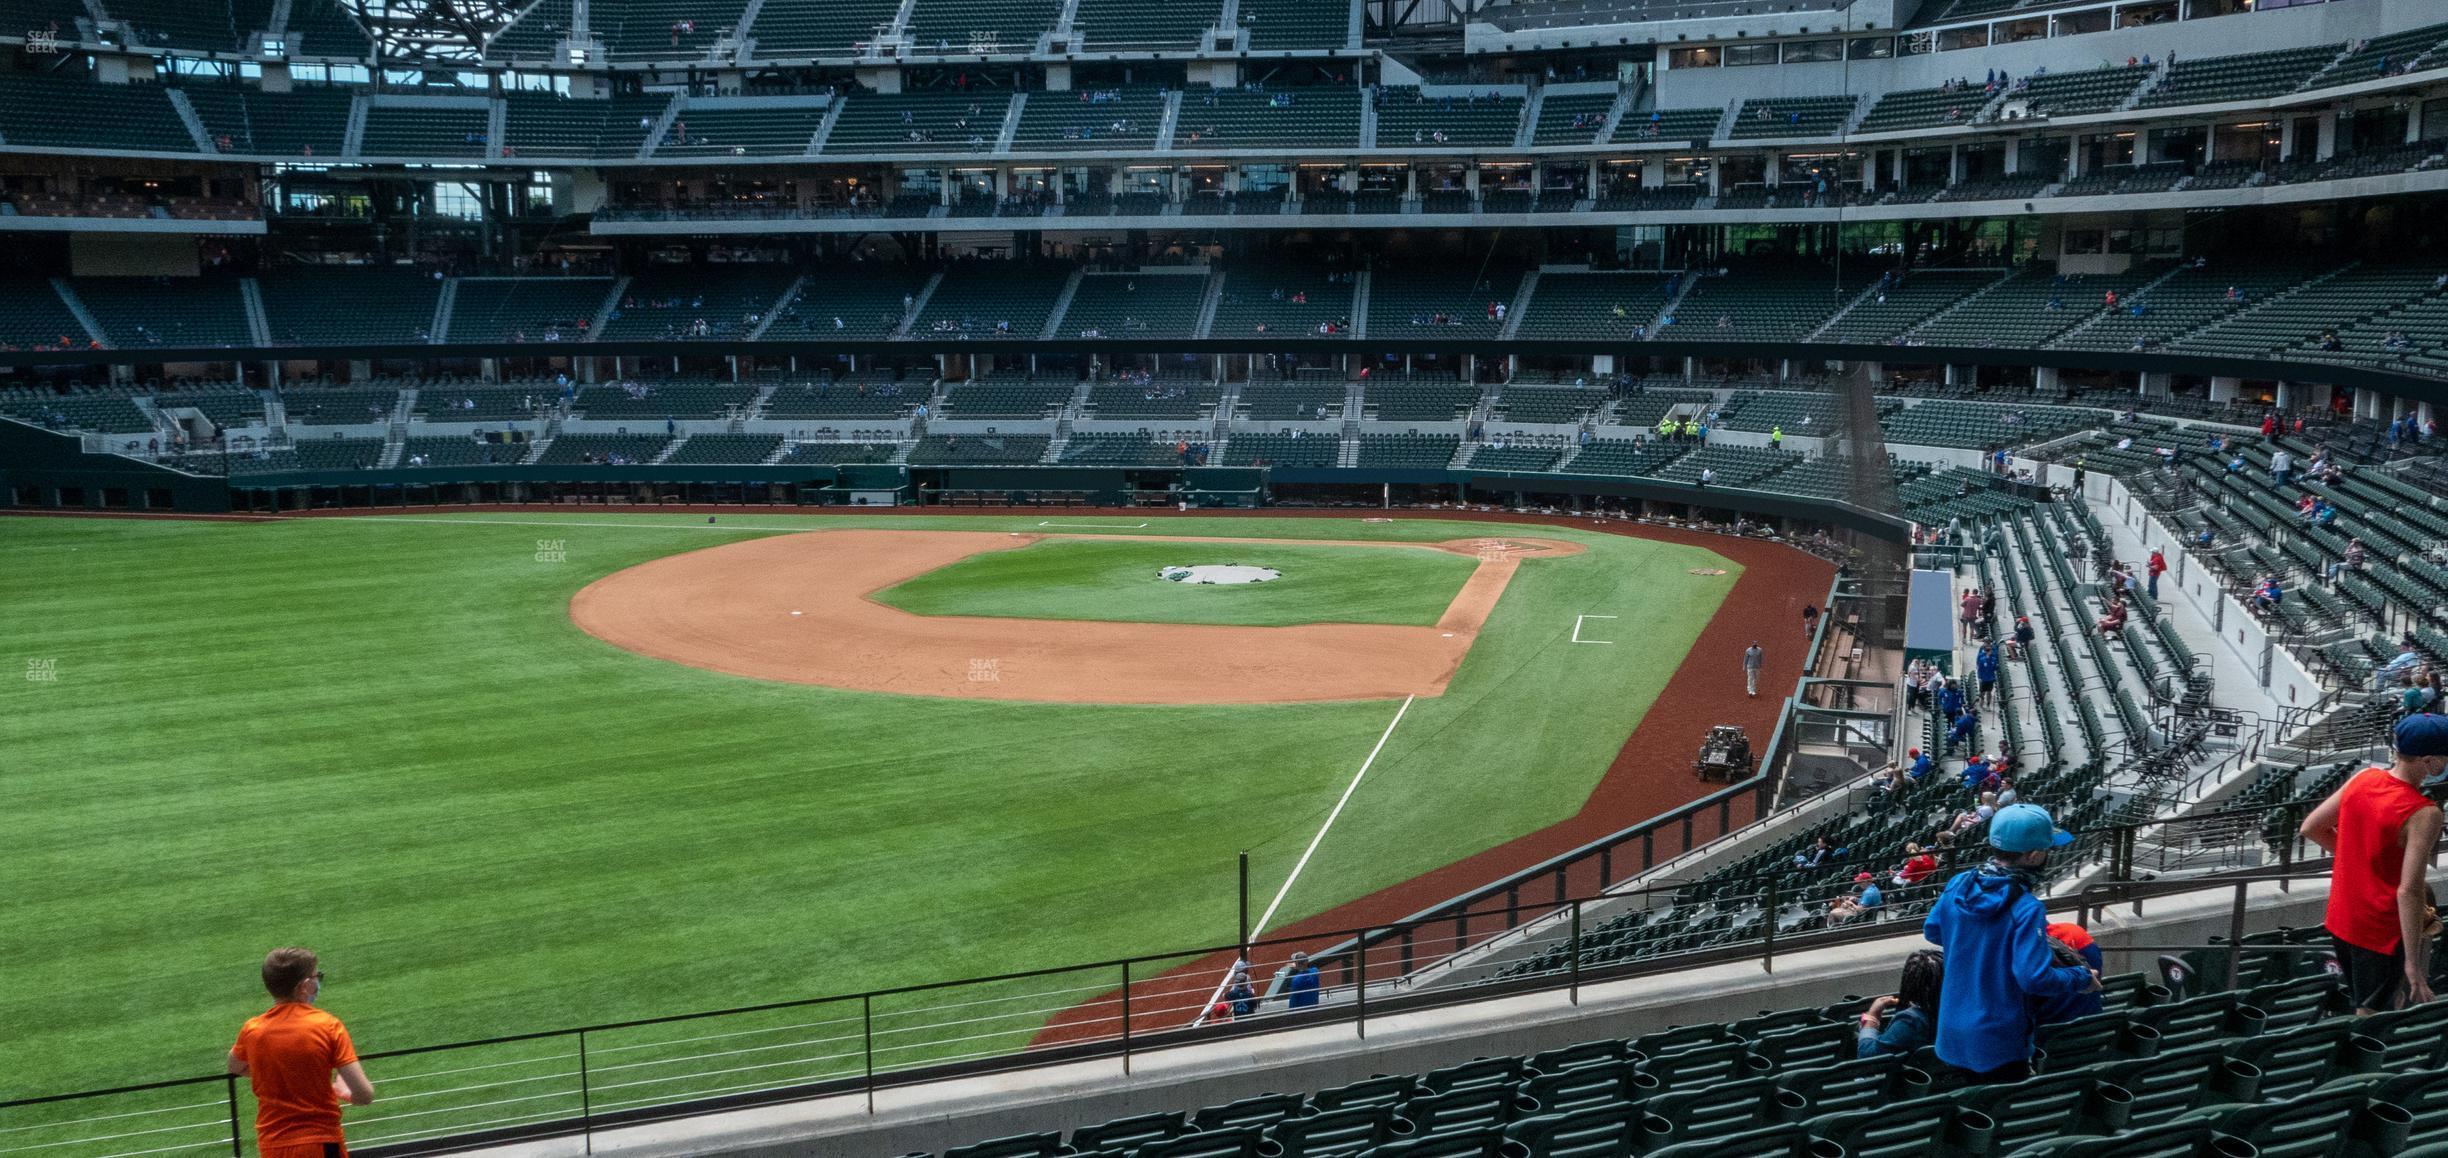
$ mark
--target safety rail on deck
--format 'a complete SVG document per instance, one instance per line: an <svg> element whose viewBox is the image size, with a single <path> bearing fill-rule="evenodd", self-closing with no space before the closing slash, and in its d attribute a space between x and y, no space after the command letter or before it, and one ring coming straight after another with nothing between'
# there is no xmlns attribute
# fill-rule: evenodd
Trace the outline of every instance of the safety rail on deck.
<svg viewBox="0 0 2448 1158"><path fill-rule="evenodd" d="M1373 1016L1533 991L1566 990L1574 1001L1585 984L1743 961L1773 972L1777 955L1911 933L1913 919L1941 884L1897 887L1876 915L1804 932L1789 931L1830 900L1854 867L1887 868L1863 858L1830 868L1827 881L1797 890L1782 871L1749 877L1758 887L1719 893L1714 903L1739 907L1756 937L1598 964L1583 960L1599 944L1581 920L1587 911L1664 903L1690 882L1514 903L1482 917L1488 927L1557 918L1523 949L1545 951L1548 962L1450 986L1413 987L1400 982L1421 951L1447 956L1485 943L1493 929L1429 930L1418 923L1267 940L1253 946L1271 961L1337 936L1354 948L1332 961L1316 1008L1287 1009L1280 997L1265 999L1258 1014L1185 1029L1211 997L1213 975L1181 966L1242 949L1232 944L997 976L363 1054L383 1093L377 1105L347 1115L353 1150L371 1158L456 1151L521 1139L572 1135L777 1102L873 1094L881 1088L1100 1057L1118 1057L1126 1072L1135 1053L1307 1024L1353 1023L1363 1037ZM248 1096L235 1077L213 1076L0 1102L0 1153L46 1158L136 1158L140 1155L247 1151ZM2298 858L2290 828L2276 868L2149 881L2114 879L2050 901L2052 908L2089 910L2241 882L2302 879L2323 873L2327 862ZM2084 834L2073 863L2104 857L2112 877L2137 871L2132 852L2139 830L2205 823L2245 816L2292 825L2313 802L2294 800L2257 809L2094 829Z"/></svg>

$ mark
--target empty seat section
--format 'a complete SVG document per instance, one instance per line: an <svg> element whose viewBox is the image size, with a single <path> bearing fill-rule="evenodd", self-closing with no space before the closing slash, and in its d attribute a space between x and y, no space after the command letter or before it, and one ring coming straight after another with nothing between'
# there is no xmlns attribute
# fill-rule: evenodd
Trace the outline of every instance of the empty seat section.
<svg viewBox="0 0 2448 1158"><path fill-rule="evenodd" d="M1223 465L1245 466L1332 467L1339 460L1341 442L1331 433L1320 435L1250 432L1235 432L1226 444Z"/></svg>
<svg viewBox="0 0 2448 1158"><path fill-rule="evenodd" d="M281 390L283 408L290 422L303 425L339 425L376 424L388 422L398 406L399 390L390 388L340 389L289 388Z"/></svg>
<svg viewBox="0 0 2448 1158"><path fill-rule="evenodd" d="M1861 290L1869 279L1859 270L1850 270L1842 281L1832 267L1775 263L1733 265L1728 276L1702 278L1692 285L1674 312L1674 326L1662 328L1655 337L1690 340L1752 340L1791 341L1805 337Z"/></svg>
<svg viewBox="0 0 2448 1158"><path fill-rule="evenodd" d="M1956 86L1898 91L1883 94L1863 117L1856 131L1869 133L1934 128L1968 124L1975 119L1991 97L1981 88Z"/></svg>
<svg viewBox="0 0 2448 1158"><path fill-rule="evenodd" d="M535 461L543 465L632 465L653 463L669 444L670 438L660 433L650 434L565 434L555 438Z"/></svg>
<svg viewBox="0 0 2448 1158"><path fill-rule="evenodd" d="M899 452L899 445L887 442L822 442L795 442L778 462L782 464L803 465L831 465L887 463Z"/></svg>
<svg viewBox="0 0 2448 1158"><path fill-rule="evenodd" d="M1447 435L1402 433L1398 434L1364 434L1360 437L1356 466L1365 469L1403 469L1440 470L1449 465L1459 447L1460 440L1457 436Z"/></svg>
<svg viewBox="0 0 2448 1158"><path fill-rule="evenodd" d="M776 387L767 398L763 411L765 417L775 419L896 419L907 415L915 405L925 401L931 395L932 383L924 380L905 383L863 376L855 379L784 384Z"/></svg>
<svg viewBox="0 0 2448 1158"><path fill-rule="evenodd" d="M1238 6L1240 31L1243 49L1265 51L1340 48L1350 45L1352 37L1351 5L1341 0L1242 0Z"/></svg>
<svg viewBox="0 0 2448 1158"><path fill-rule="evenodd" d="M2121 350L2157 345L2227 315L2249 307L2322 273L2322 268L2275 257L2268 261L2222 268L2181 268L2155 285L2119 295L2113 307L2105 302L2105 290L2088 294L2085 304L2096 320L2062 335L2056 344L2076 349ZM2137 300L2144 307L2138 315L2132 308Z"/></svg>
<svg viewBox="0 0 2448 1158"><path fill-rule="evenodd" d="M225 277L101 277L72 279L72 288L112 344L119 348L253 346L255 341L237 278Z"/></svg>
<svg viewBox="0 0 2448 1158"><path fill-rule="evenodd" d="M1003 465L1036 463L1044 458L1051 439L1043 435L960 434L956 435L929 435L910 450L907 460L912 465L939 465L962 464Z"/></svg>
<svg viewBox="0 0 2448 1158"><path fill-rule="evenodd" d="M772 264L738 264L717 266L651 266L628 283L605 324L602 340L737 340L752 332L796 278L792 267Z"/></svg>
<svg viewBox="0 0 2448 1158"><path fill-rule="evenodd" d="M1154 89L1085 89L1074 92L1032 92L1023 105L1012 143L1015 150L1113 149L1152 149L1163 118L1163 94Z"/></svg>
<svg viewBox="0 0 2448 1158"><path fill-rule="evenodd" d="M1473 448L1466 463L1469 468L1496 471L1541 472L1553 470L1566 451L1564 447L1515 446L1483 445Z"/></svg>
<svg viewBox="0 0 2448 1158"><path fill-rule="evenodd" d="M1219 90L1193 88L1182 96L1174 137L1177 148L1189 145L1230 149L1268 147L1321 149L1358 147L1361 119L1359 90L1350 86L1311 85L1254 91L1240 88Z"/></svg>
<svg viewBox="0 0 2448 1158"><path fill-rule="evenodd" d="M761 464L773 457L780 449L784 441L782 436L773 434L744 434L709 433L691 435L663 461L667 464Z"/></svg>
<svg viewBox="0 0 2448 1158"><path fill-rule="evenodd" d="M1061 0L915 0L906 24L909 38L920 51L996 53L1035 53L1043 36L1054 28L1063 6Z"/></svg>
<svg viewBox="0 0 2448 1158"><path fill-rule="evenodd" d="M1746 100L1728 129L1730 138L1754 138L1828 136L1843 130L1861 99L1856 95L1762 99Z"/></svg>
<svg viewBox="0 0 2448 1158"><path fill-rule="evenodd" d="M1321 419L1340 415L1347 397L1345 385L1339 380L1284 382L1252 382L1243 386L1239 396L1241 412L1251 419L1265 421Z"/></svg>
<svg viewBox="0 0 2448 1158"><path fill-rule="evenodd" d="M1615 92L1549 94L1541 101L1533 133L1533 144L1542 146L1557 145L1584 145L1596 143L1606 128L1606 120L1618 98Z"/></svg>
<svg viewBox="0 0 2448 1158"><path fill-rule="evenodd" d="M0 347L25 350L87 347L92 340L83 325L70 310L49 281L38 278L0 279Z"/></svg>
<svg viewBox="0 0 2448 1158"><path fill-rule="evenodd" d="M999 91L930 91L889 94L860 91L851 93L824 145L825 153L969 151L998 140L1009 107L1010 93Z"/></svg>
<svg viewBox="0 0 2448 1158"><path fill-rule="evenodd" d="M155 430L152 422L133 401L124 395L91 393L61 394L48 389L32 388L12 388L0 392L0 410L46 428L62 430L88 430L106 433L146 433Z"/></svg>
<svg viewBox="0 0 2448 1158"><path fill-rule="evenodd" d="M534 419L540 409L557 404L560 390L555 384L538 382L519 386L493 386L450 383L429 383L419 387L411 412L421 420L431 423L498 423Z"/></svg>
<svg viewBox="0 0 2448 1158"><path fill-rule="evenodd" d="M2411 72L2448 66L2448 56L2434 51L2448 40L2448 24L2434 24L2364 41L2318 75L2312 83L2317 86L2349 84Z"/></svg>
<svg viewBox="0 0 2448 1158"><path fill-rule="evenodd" d="M2185 104L2255 100L2294 92L2338 56L2344 44L2325 45L2205 58L2184 58L2170 68L2164 78L2140 99L2137 107L2148 108Z"/></svg>
<svg viewBox="0 0 2448 1158"><path fill-rule="evenodd" d="M2053 267L2037 266L2026 270L1914 329L1915 340L1932 345L1967 345L2031 346L2042 344L2089 319L2099 310L2104 293L2114 291L2122 298L2166 271L2162 265L2138 265L2124 274L2059 275Z"/></svg>
<svg viewBox="0 0 2448 1158"><path fill-rule="evenodd" d="M199 4L176 0L114 0L109 6L110 15L133 26L132 40L141 45L225 52L239 51L246 45L249 35L270 29L273 5L269 0L228 0L222 3Z"/></svg>
<svg viewBox="0 0 2448 1158"><path fill-rule="evenodd" d="M359 156L395 158L438 157L478 158L487 154L489 111L482 103L471 104L449 97L454 103L444 104L428 99L377 97L367 109Z"/></svg>
<svg viewBox="0 0 2448 1158"><path fill-rule="evenodd" d="M688 60L703 58L716 41L735 30L747 0L595 0L590 9L589 31L605 43L607 53L616 58Z"/></svg>
<svg viewBox="0 0 2448 1158"><path fill-rule="evenodd" d="M404 440L398 467L414 469L515 464L522 461L530 448L524 444L487 443L467 436L419 436Z"/></svg>
<svg viewBox="0 0 2448 1158"><path fill-rule="evenodd" d="M607 279L537 277L533 278L465 278L458 280L447 338L454 341L578 341L584 338L613 283Z"/></svg>
<svg viewBox="0 0 2448 1158"><path fill-rule="evenodd" d="M1573 423L1604 405L1609 395L1603 389L1589 388L1507 385L1494 402L1495 415L1507 422L1548 424Z"/></svg>
<svg viewBox="0 0 2448 1158"><path fill-rule="evenodd" d="M1815 340L1844 343L1885 343L1905 333L1929 317L2002 279L1999 271L1933 271L1908 274L1897 284L1857 300L1845 313L1822 330Z"/></svg>
<svg viewBox="0 0 2448 1158"><path fill-rule="evenodd" d="M1089 52L1169 50L1184 51L1198 49L1207 31L1218 26L1222 8L1218 0L1078 0L1071 30Z"/></svg>
<svg viewBox="0 0 2448 1158"><path fill-rule="evenodd" d="M10 145L165 152L195 152L195 139L157 84L103 84L45 78L19 73L0 73L0 134Z"/></svg>
<svg viewBox="0 0 2448 1158"><path fill-rule="evenodd" d="M286 29L289 55L346 58L362 60L372 53L372 44L364 29L341 0L294 0Z"/></svg>
<svg viewBox="0 0 2448 1158"><path fill-rule="evenodd" d="M443 283L426 273L408 268L369 267L348 269L301 269L268 273L257 279L270 336L275 343L290 345L345 344L403 344L427 341Z"/></svg>
<svg viewBox="0 0 2448 1158"><path fill-rule="evenodd" d="M876 36L879 26L889 25L898 15L898 0L767 0L761 6L749 31L758 56L768 58L783 56L852 56Z"/></svg>
<svg viewBox="0 0 2448 1158"><path fill-rule="evenodd" d="M748 105L726 105L695 99L681 109L653 150L656 157L724 156L792 156L808 154L826 113L824 105L799 103L784 105L769 101Z"/></svg>
<svg viewBox="0 0 2448 1158"><path fill-rule="evenodd" d="M811 335L830 335L856 339L889 338L904 320L905 304L924 286L927 277L908 270L888 269L812 270L801 284L798 294L782 307L782 314L763 336L773 340L803 339Z"/></svg>
<svg viewBox="0 0 2448 1158"><path fill-rule="evenodd" d="M385 450L385 441L378 438L303 438L293 442L294 469L324 471L353 470L369 470L379 466Z"/></svg>
<svg viewBox="0 0 2448 1158"><path fill-rule="evenodd" d="M2097 114L2116 110L2154 71L2141 65L2113 66L2026 76L2015 81L2004 102L2009 109L2019 104L2028 116L2039 117Z"/></svg>
<svg viewBox="0 0 2448 1158"><path fill-rule="evenodd" d="M487 59L544 61L552 59L557 47L573 30L575 0L535 0L512 23L495 34L484 46Z"/></svg>
<svg viewBox="0 0 2448 1158"><path fill-rule="evenodd" d="M1572 473L1626 476L1651 476L1691 449L1690 445L1647 441L1638 442L1622 439L1595 439L1579 447L1560 469Z"/></svg>
<svg viewBox="0 0 2448 1158"><path fill-rule="evenodd" d="M1479 386L1447 381L1407 381L1397 378L1374 378L1366 386L1365 405L1379 421L1450 422L1476 405L1482 394Z"/></svg>
<svg viewBox="0 0 2448 1158"><path fill-rule="evenodd" d="M1636 143L1646 141L1700 141L1712 138L1726 111L1723 107L1687 107L1654 110L1644 113L1627 112L1618 122L1610 138L1610 143Z"/></svg>
<svg viewBox="0 0 2448 1158"><path fill-rule="evenodd" d="M1257 333L1320 336L1320 324L1342 325L1350 320L1352 284L1347 275L1338 275L1308 264L1254 260L1229 266L1210 336L1219 338L1249 336Z"/></svg>
<svg viewBox="0 0 2448 1158"><path fill-rule="evenodd" d="M1469 91L1428 93L1419 87L1386 87L1378 90L1376 112L1378 121L1377 140L1381 146L1412 144L1466 146L1509 146L1516 139L1525 102L1522 97Z"/></svg>
<svg viewBox="0 0 2448 1158"><path fill-rule="evenodd" d="M1090 274L1083 277L1060 322L1061 336L1097 337L1190 338L1195 331L1208 286L1207 277L1178 274Z"/></svg>
<svg viewBox="0 0 2448 1158"><path fill-rule="evenodd" d="M572 407L573 415L598 420L720 419L742 412L760 391L757 387L723 383L681 381L648 383L633 382L592 385L579 389Z"/></svg>
<svg viewBox="0 0 2448 1158"><path fill-rule="evenodd" d="M962 334L972 337L1007 336L1032 339L1039 336L1072 271L1064 266L1015 266L1005 262L957 267L947 272L910 331L913 337L929 334Z"/></svg>
<svg viewBox="0 0 2448 1158"><path fill-rule="evenodd" d="M1140 466L1178 466L1183 464L1184 456L1175 450L1172 441L1158 441L1145 433L1090 432L1071 434L1059 455L1060 463L1076 465Z"/></svg>
<svg viewBox="0 0 2448 1158"><path fill-rule="evenodd" d="M1037 381L1018 375L990 375L984 378L951 386L945 392L942 407L942 417L960 419L1042 419L1067 403L1076 392L1075 384L1065 381Z"/></svg>
<svg viewBox="0 0 2448 1158"><path fill-rule="evenodd" d="M1600 336L1628 337L1650 325L1665 302L1665 275L1640 273L1542 273L1516 329L1517 338L1580 338Z"/></svg>
<svg viewBox="0 0 2448 1158"><path fill-rule="evenodd" d="M1449 271L1432 269L1392 271L1372 279L1368 329L1378 337L1499 338L1506 323L1496 319L1496 307L1511 311L1522 275L1517 269L1492 268Z"/></svg>
<svg viewBox="0 0 2448 1158"><path fill-rule="evenodd" d="M349 90L303 86L286 93L269 93L238 85L190 85L183 90L217 151L222 153L338 157L343 149L353 96Z"/></svg>
<svg viewBox="0 0 2448 1158"><path fill-rule="evenodd" d="M505 94L505 154L540 157L601 156L618 160L634 156L669 103L669 96L649 95L598 100L579 100L547 94L516 92Z"/></svg>

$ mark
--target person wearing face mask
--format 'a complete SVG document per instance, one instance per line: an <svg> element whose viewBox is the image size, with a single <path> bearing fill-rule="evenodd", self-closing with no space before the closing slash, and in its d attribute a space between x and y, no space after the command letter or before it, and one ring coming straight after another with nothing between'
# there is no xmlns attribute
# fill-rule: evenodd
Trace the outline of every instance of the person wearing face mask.
<svg viewBox="0 0 2448 1158"><path fill-rule="evenodd" d="M1988 860L1979 868L1953 877L1925 920L1924 937L1945 951L1947 966L1939 1000L1936 1054L1941 1061L1967 1073L1973 1083L2017 1082L2030 1074L2035 1006L2045 1000L2098 989L2100 977L2088 967L2057 964L2046 942L2047 912L2037 893L2052 850L2072 842L2072 835L2057 828L2046 810L2026 803L1999 808L1987 823Z"/></svg>
<svg viewBox="0 0 2448 1158"><path fill-rule="evenodd" d="M316 953L294 947L273 950L263 961L261 979L276 1002L269 1010L245 1022L227 1059L228 1073L247 1076L257 1102L257 1150L261 1158L345 1158L347 1152L341 1122L341 1102L363 1107L374 1102L374 1090L361 1066L346 1028L338 1018L314 1006L325 986Z"/></svg>
<svg viewBox="0 0 2448 1158"><path fill-rule="evenodd" d="M2431 944L2438 926L2425 874L2443 828L2442 808L2427 794L2448 785L2448 717L2418 714L2399 721L2393 734L2395 757L2390 767L2369 767L2356 774L2304 819L2300 833L2335 857L2324 924L2337 943L2357 1016L2429 1001L2433 995L2428 983Z"/></svg>

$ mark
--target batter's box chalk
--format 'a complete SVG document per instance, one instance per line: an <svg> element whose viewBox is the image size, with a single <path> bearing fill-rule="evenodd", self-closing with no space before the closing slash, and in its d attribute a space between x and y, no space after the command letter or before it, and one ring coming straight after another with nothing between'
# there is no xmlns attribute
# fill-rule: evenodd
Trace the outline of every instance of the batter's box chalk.
<svg viewBox="0 0 2448 1158"><path fill-rule="evenodd" d="M1691 568L1688 573L1703 576L1721 576L1727 574L1727 570L1710 568Z"/></svg>

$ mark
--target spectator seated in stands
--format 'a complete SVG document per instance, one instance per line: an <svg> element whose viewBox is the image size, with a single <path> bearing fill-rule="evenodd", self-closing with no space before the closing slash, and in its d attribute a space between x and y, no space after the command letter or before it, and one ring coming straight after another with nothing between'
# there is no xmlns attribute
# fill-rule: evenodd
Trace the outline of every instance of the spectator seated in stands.
<svg viewBox="0 0 2448 1158"><path fill-rule="evenodd" d="M1988 828L1989 859L1978 869L1954 877L1925 920L1924 935L1947 953L1934 1042L1939 1061L1966 1072L1974 1083L2016 1082L2031 1075L2035 1001L2100 989L2099 975L2084 966L2056 964L2046 940L2047 909L2036 893L2053 849L2072 843L2073 835L2058 829L2046 810L2019 803L1992 816Z"/></svg>
<svg viewBox="0 0 2448 1158"><path fill-rule="evenodd" d="M2282 603L2284 595L2282 584L2275 575L2265 575L2251 594L2254 610L2264 613L2274 612Z"/></svg>
<svg viewBox="0 0 2448 1158"><path fill-rule="evenodd" d="M1935 949L1920 949L1907 956L1896 993L1874 998L1859 1018L1855 1052L1858 1059L1884 1055L1907 1055L1934 1042L1937 1033L1934 1019L1939 1008L1944 970L1944 953Z"/></svg>
<svg viewBox="0 0 2448 1158"><path fill-rule="evenodd" d="M1918 843L1908 842L1905 848L1906 859L1891 876L1891 882L1900 887L1909 887L1920 883L1936 873L1939 867L1938 860Z"/></svg>
<svg viewBox="0 0 2448 1158"><path fill-rule="evenodd" d="M2128 608L2124 598L2118 597L2112 599L2105 614L2098 619L2095 625L2099 633L2104 636L2113 636L2121 632L2128 620Z"/></svg>
<svg viewBox="0 0 2448 1158"><path fill-rule="evenodd" d="M1884 900L1873 873L1865 871L1855 874L1853 888L1830 904L1828 919L1832 923L1848 920L1871 913L1883 906Z"/></svg>
<svg viewBox="0 0 2448 1158"><path fill-rule="evenodd" d="M1820 836L1809 850L1793 855L1793 865L1798 868L1812 868L1821 866L1832 856L1837 855L1837 851L1827 836Z"/></svg>

